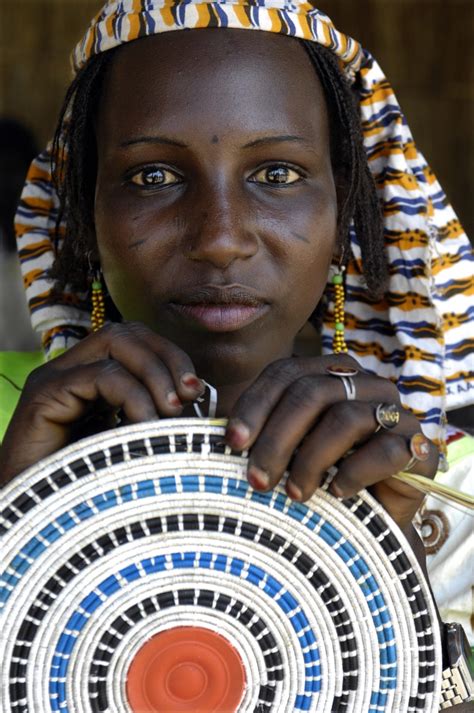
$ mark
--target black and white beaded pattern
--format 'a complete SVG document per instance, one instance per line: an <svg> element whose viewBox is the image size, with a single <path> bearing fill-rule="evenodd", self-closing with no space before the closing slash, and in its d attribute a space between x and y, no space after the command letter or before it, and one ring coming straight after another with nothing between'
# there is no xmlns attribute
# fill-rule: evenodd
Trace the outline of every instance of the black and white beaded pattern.
<svg viewBox="0 0 474 713"><path fill-rule="evenodd" d="M440 648L433 605L422 574L400 531L368 494L342 502L321 490L306 504L291 503L280 486L268 494L255 493L245 480L246 458L230 451L223 441L224 427L218 422L180 419L126 427L76 443L20 476L3 491L0 533L2 560L0 583L1 710L6 713L59 711L127 713L126 674L134 655L151 635L174 626L201 626L223 634L240 654L248 678L239 711L311 710L324 712L437 711L441 676Z"/></svg>

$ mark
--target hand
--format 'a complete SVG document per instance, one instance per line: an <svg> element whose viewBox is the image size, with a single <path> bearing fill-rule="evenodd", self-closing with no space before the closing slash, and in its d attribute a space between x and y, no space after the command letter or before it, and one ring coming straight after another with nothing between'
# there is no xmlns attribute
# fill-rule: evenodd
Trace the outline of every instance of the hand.
<svg viewBox="0 0 474 713"><path fill-rule="evenodd" d="M392 478L394 474L404 469L411 457L408 441L412 435L421 431L417 418L401 406L398 391L392 382L365 372L357 362L347 355L331 355L317 358L294 358L277 361L266 368L254 383L240 398L232 410L226 436L227 442L235 449L250 448L248 480L256 489L265 490L274 487L288 468L287 494L294 499L304 501L319 487L328 468L342 460L330 489L336 496L349 497L367 487L402 528L408 527L423 498L417 490ZM399 424L393 429L376 431L375 408L381 402L398 404L401 414ZM333 365L354 367L360 370L353 378L356 386L356 400L348 402L342 380L327 373L326 368ZM438 451L430 441L427 461L417 463L416 472L427 477L434 477L438 462Z"/></svg>
<svg viewBox="0 0 474 713"><path fill-rule="evenodd" d="M116 415L120 409L131 423L162 417L179 417L184 403L192 401L204 391L204 385L197 377L191 360L181 349L139 323L111 324L89 336L61 356L35 370L28 379L4 439L0 454L0 483L4 483L28 467L83 435L94 420L97 431L114 424ZM98 419L102 428L97 428Z"/></svg>

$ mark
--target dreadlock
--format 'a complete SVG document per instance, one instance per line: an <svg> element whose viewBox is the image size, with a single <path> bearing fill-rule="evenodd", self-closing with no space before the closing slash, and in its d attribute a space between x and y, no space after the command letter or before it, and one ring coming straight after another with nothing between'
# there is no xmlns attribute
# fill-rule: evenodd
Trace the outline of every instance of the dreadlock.
<svg viewBox="0 0 474 713"><path fill-rule="evenodd" d="M86 292L90 278L91 255L96 249L93 208L97 166L97 153L94 124L105 74L117 49L113 49L92 57L78 74L66 94L53 142L53 178L60 202L56 228L56 257L51 273L59 290L67 286ZM363 144L358 107L350 86L339 66L338 61L328 49L311 42L299 40L307 52L323 86L329 114L331 159L337 186L338 206L338 242L346 261L350 251L350 226L352 221L356 232L360 237L363 271L369 294L375 298L383 293L387 279L387 266L384 247L382 214L374 182L368 166L367 157Z"/></svg>
<svg viewBox="0 0 474 713"><path fill-rule="evenodd" d="M54 137L51 163L53 183L59 200L59 207L56 220L55 243L56 258L50 273L56 281L56 290L62 290L66 285L84 292L89 288L91 254L95 252L94 198L97 170L97 152L94 123L98 108L106 69L110 65L115 49L93 57L77 75L69 87L63 103Z"/></svg>
<svg viewBox="0 0 474 713"><path fill-rule="evenodd" d="M355 232L360 238L363 272L369 293L374 297L380 297L385 290L388 276L387 261L384 248L384 236L382 212L375 185L368 163L360 122L359 107L351 86L342 72L337 59L330 50L312 42L304 41L302 43L315 67L324 90L329 116L331 157L334 174L342 189L338 191L338 238L342 254L347 256L350 250L350 225L353 220Z"/></svg>

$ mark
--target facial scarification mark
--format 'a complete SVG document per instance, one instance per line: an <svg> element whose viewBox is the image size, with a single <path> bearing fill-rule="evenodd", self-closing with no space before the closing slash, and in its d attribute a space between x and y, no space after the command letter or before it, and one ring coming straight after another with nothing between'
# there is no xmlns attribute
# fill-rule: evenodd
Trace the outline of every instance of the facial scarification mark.
<svg viewBox="0 0 474 713"><path fill-rule="evenodd" d="M186 228L187 223L185 215L181 212L175 216L173 220L176 229L178 230L182 230Z"/></svg>
<svg viewBox="0 0 474 713"><path fill-rule="evenodd" d="M129 242L128 248L130 249L135 248L141 245L147 241L149 239L147 238L143 238L130 243Z"/></svg>
<svg viewBox="0 0 474 713"><path fill-rule="evenodd" d="M311 242L308 239L300 234L293 231L292 230L292 235L299 240L307 243Z"/></svg>

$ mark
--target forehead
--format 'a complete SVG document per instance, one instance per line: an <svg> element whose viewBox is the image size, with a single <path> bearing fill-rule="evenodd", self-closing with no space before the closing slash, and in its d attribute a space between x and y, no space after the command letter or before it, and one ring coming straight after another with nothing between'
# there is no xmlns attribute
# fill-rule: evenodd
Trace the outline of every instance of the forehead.
<svg viewBox="0 0 474 713"><path fill-rule="evenodd" d="M234 131L245 126L246 132L277 131L321 132L326 121L326 108L323 92L316 72L304 48L298 40L266 32L229 29L203 29L191 31L173 31L125 44L117 50L105 82L100 111L101 116L107 123L108 132L129 132L131 127L147 128L148 123L158 121L163 129L172 130L174 126L192 121L196 129L205 125L209 132Z"/></svg>

